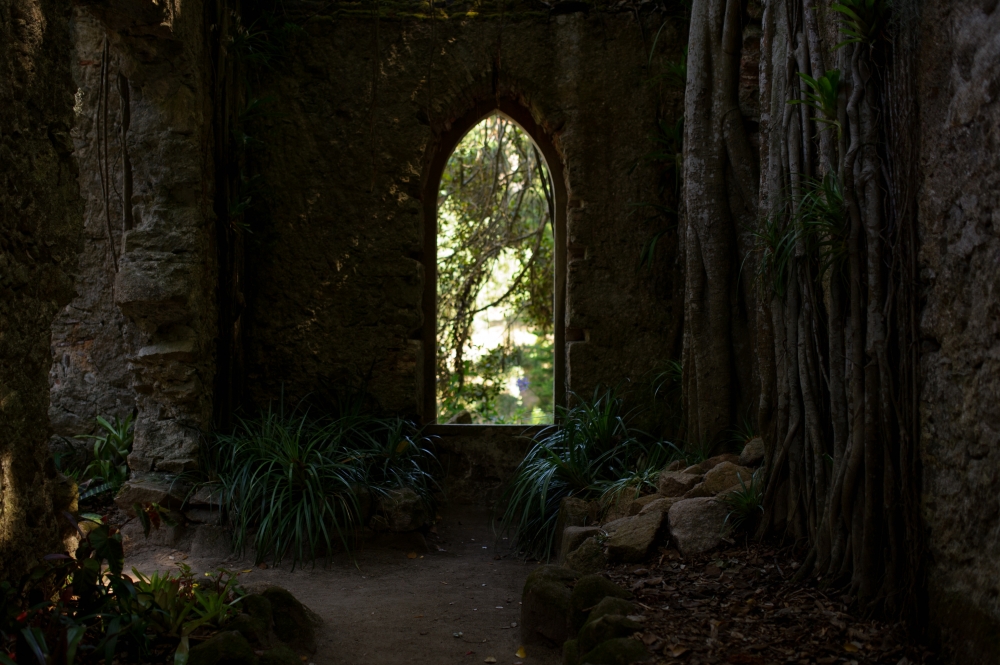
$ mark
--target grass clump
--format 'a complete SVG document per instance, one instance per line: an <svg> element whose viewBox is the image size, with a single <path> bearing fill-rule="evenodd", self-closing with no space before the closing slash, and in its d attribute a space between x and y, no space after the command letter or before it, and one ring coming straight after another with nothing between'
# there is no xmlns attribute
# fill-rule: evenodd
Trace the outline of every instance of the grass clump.
<svg viewBox="0 0 1000 665"><path fill-rule="evenodd" d="M763 506L763 481L760 468L752 474L749 485L744 482L742 475L738 475L740 488L729 492L718 499L729 509L725 522L734 532L748 532L753 530L764 511Z"/></svg>
<svg viewBox="0 0 1000 665"><path fill-rule="evenodd" d="M627 409L624 398L614 390L596 391L592 400L559 411L558 425L546 429L522 462L504 496L505 511L500 519L500 532L511 534L520 552L540 559L548 558L551 551L560 504L563 498L573 496L586 500L599 500L604 513L623 501L631 500L642 494L655 492L658 474L671 460L683 458L683 452L672 443L653 439L631 425L637 412Z"/></svg>
<svg viewBox="0 0 1000 665"><path fill-rule="evenodd" d="M436 460L427 446L428 442L413 425L400 418L378 418L356 410L331 416L312 416L307 410L287 412L283 408L269 409L253 419L240 419L232 434L218 435L208 448L210 477L221 485L222 504L233 532L234 548L241 553L252 547L258 562L270 556L276 563L290 555L294 564L316 558L340 548L351 550L357 529L365 525L372 500L388 496L393 490L411 489L431 508L437 484L434 475Z"/></svg>

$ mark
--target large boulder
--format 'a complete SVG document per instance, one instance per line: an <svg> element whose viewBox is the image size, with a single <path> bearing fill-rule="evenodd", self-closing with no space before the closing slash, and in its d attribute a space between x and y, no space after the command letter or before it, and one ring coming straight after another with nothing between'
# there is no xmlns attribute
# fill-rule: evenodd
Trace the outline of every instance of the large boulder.
<svg viewBox="0 0 1000 665"><path fill-rule="evenodd" d="M270 587L259 594L268 601L272 610L273 630L278 639L297 651L312 653L316 652L316 629L318 622L318 617L303 605L288 591L279 587Z"/></svg>
<svg viewBox="0 0 1000 665"><path fill-rule="evenodd" d="M707 551L717 546L726 533L726 517L728 510L726 506L712 497L686 499L675 503L668 512L669 530L679 550L684 557Z"/></svg>
<svg viewBox="0 0 1000 665"><path fill-rule="evenodd" d="M662 471L658 480L658 488L659 494L665 497L670 497L681 496L691 489L703 479L700 474L677 471Z"/></svg>
<svg viewBox="0 0 1000 665"><path fill-rule="evenodd" d="M650 655L642 642L631 637L620 637L602 643L590 652L585 653L580 659L581 664L594 665L628 665L648 659Z"/></svg>
<svg viewBox="0 0 1000 665"><path fill-rule="evenodd" d="M231 631L225 631L219 633L207 641L192 648L188 656L188 665L257 665L258 660L251 645L239 632Z"/></svg>
<svg viewBox="0 0 1000 665"><path fill-rule="evenodd" d="M744 483L749 485L752 477L752 471L745 467L740 466L729 461L725 461L717 465L705 473L704 480L684 494L684 498L711 497L740 484L741 477Z"/></svg>
<svg viewBox="0 0 1000 665"><path fill-rule="evenodd" d="M633 517L613 534L608 541L608 554L612 560L624 562L637 562L645 559L660 535L662 527L666 521L666 514L659 511L652 511L642 515Z"/></svg>
<svg viewBox="0 0 1000 665"><path fill-rule="evenodd" d="M565 566L581 574L592 574L602 571L607 565L609 560L604 547L596 537L589 537L578 547L566 557Z"/></svg>
<svg viewBox="0 0 1000 665"><path fill-rule="evenodd" d="M739 457L739 464L746 467L753 467L758 466L763 463L766 454L765 445L763 439L759 437L755 437L746 443Z"/></svg>
<svg viewBox="0 0 1000 665"><path fill-rule="evenodd" d="M373 528L395 532L404 532L413 531L422 527L429 523L432 517L425 501L413 490L409 488L393 489L378 498L379 510L380 514L373 518L372 524Z"/></svg>
<svg viewBox="0 0 1000 665"><path fill-rule="evenodd" d="M574 526L564 529L560 543L560 549L558 552L558 561L563 562L567 560L568 555L577 549L584 541L601 533L601 528L594 526L589 526L585 527L577 526Z"/></svg>
<svg viewBox="0 0 1000 665"><path fill-rule="evenodd" d="M554 565L545 565L537 568L529 574L526 580L522 596L521 615L521 630L523 642L531 644L545 643L560 645L570 636L571 586L579 578L579 574L567 568Z"/></svg>
<svg viewBox="0 0 1000 665"><path fill-rule="evenodd" d="M571 625L574 632L579 631L585 622L591 610L607 597L626 599L630 599L632 594L603 576L596 574L591 574L579 578L572 590L570 601L570 613Z"/></svg>

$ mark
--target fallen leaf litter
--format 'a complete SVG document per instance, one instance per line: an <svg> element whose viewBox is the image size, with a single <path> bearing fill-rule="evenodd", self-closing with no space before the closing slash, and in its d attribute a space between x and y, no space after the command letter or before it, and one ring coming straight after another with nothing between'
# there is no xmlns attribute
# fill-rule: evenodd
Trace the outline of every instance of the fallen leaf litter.
<svg viewBox="0 0 1000 665"><path fill-rule="evenodd" d="M863 619L848 613L850 599L843 596L844 591L821 591L814 579L801 584L792 583L796 563L789 548L753 544L746 548L737 547L684 559L675 550L662 550L658 560L639 568L636 564L609 569L610 579L633 592L636 604L643 609L643 629L635 634L653 654L648 663L693 665L723 663L750 665L793 663L822 665L853 664L917 665L935 662L932 653L908 640L905 625Z"/></svg>

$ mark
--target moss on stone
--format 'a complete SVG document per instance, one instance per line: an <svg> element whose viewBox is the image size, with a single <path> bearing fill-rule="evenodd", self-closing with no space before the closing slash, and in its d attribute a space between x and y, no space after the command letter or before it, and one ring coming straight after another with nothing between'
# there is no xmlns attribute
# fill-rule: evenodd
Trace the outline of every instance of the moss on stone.
<svg viewBox="0 0 1000 665"><path fill-rule="evenodd" d="M572 592L570 602L570 611L571 625L574 631L579 631L587 619L588 613L598 605L605 597L627 599L631 598L631 593L615 584L603 576L595 574L581 577L577 582Z"/></svg>
<svg viewBox="0 0 1000 665"><path fill-rule="evenodd" d="M649 657L649 653L642 643L630 637L612 639L604 642L591 651L585 654L581 659L581 663L588 665L630 665L636 662L645 660Z"/></svg>

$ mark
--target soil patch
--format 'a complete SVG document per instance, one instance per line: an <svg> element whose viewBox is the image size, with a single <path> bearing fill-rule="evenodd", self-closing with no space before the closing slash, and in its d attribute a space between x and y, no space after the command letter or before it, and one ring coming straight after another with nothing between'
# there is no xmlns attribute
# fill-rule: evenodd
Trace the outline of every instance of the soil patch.
<svg viewBox="0 0 1000 665"><path fill-rule="evenodd" d="M521 644L520 601L525 579L536 564L499 556L489 524L489 512L470 508L455 508L442 511L442 520L436 525L437 537L429 552L387 547L337 555L330 561L291 568L290 561L277 567L257 568L250 561L199 559L164 548L144 550L126 560L126 571L134 566L140 571L169 570L182 561L201 573L221 566L234 570L250 570L241 576L241 582L249 587L271 583L285 588L324 620L317 639L318 650L309 661L318 665L473 665L494 657L497 664L553 665L562 661L558 650L528 645L525 658L515 656Z"/></svg>

